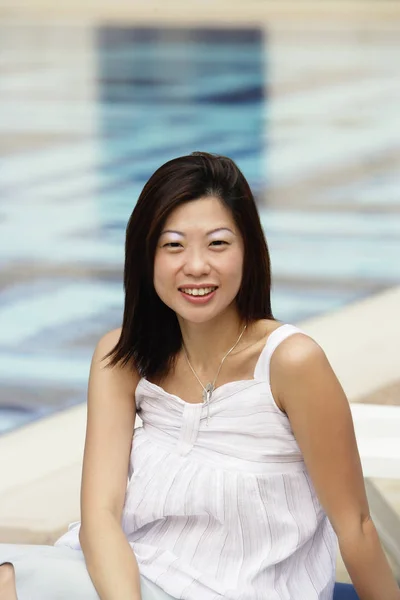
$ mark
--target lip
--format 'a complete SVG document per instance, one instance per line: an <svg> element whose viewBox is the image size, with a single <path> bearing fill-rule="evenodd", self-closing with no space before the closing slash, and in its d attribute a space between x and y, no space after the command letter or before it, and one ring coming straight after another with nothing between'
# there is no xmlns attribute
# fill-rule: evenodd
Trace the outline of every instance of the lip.
<svg viewBox="0 0 400 600"><path fill-rule="evenodd" d="M188 302L192 304L197 304L201 305L206 304L212 300L212 299L215 295L217 291L217 289L205 296L191 296L188 294L186 294L180 290L179 291L182 297L183 298ZM205 286L208 287L215 287L213 286Z"/></svg>
<svg viewBox="0 0 400 600"><path fill-rule="evenodd" d="M217 285L209 283L204 283L206 284L191 284L180 286L179 286L178 290L185 289L197 289L213 287L218 287Z"/></svg>

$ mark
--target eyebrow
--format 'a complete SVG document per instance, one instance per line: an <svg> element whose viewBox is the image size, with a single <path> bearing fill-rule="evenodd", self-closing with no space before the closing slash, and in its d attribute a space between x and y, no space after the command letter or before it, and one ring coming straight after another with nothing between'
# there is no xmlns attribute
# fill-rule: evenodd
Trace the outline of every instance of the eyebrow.
<svg viewBox="0 0 400 600"><path fill-rule="evenodd" d="M226 227L221 227L207 232L206 235L208 235L221 231L228 231L234 235L236 235L232 230ZM167 233L172 233L177 234L183 237L186 237L184 233L179 231L167 229L167 230L162 231L161 235L163 235Z"/></svg>

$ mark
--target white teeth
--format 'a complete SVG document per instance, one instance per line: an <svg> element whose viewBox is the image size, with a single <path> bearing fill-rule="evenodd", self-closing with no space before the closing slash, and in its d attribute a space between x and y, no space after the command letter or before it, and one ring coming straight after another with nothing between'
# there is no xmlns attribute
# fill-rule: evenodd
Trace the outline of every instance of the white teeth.
<svg viewBox="0 0 400 600"><path fill-rule="evenodd" d="M217 288L213 287L209 287L211 288L201 288L185 289L181 290L190 295L198 296L197 295L203 296L215 290Z"/></svg>

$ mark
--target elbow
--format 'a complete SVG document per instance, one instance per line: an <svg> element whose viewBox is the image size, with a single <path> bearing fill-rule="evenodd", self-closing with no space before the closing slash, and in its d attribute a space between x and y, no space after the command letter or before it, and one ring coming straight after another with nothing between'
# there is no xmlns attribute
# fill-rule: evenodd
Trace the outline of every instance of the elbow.
<svg viewBox="0 0 400 600"><path fill-rule="evenodd" d="M83 533L82 523L79 530L79 532L78 537L80 545L83 551L84 542L84 538Z"/></svg>
<svg viewBox="0 0 400 600"><path fill-rule="evenodd" d="M113 529L117 526L120 526L120 522L111 510L102 508L102 509L91 512L90 518L82 519L79 534L79 540L82 550L94 539L98 540L99 536L102 537L105 530Z"/></svg>
<svg viewBox="0 0 400 600"><path fill-rule="evenodd" d="M339 547L342 554L357 552L357 550L364 541L376 537L378 540L378 535L373 520L369 514L356 518L354 518L343 523L335 530L338 540Z"/></svg>
<svg viewBox="0 0 400 600"><path fill-rule="evenodd" d="M373 522L369 513L365 514L358 514L356 515L347 515L347 518L341 520L337 523L332 523L333 527L338 539L339 544L364 534L375 528Z"/></svg>
<svg viewBox="0 0 400 600"><path fill-rule="evenodd" d="M84 554L85 554L87 546L87 540L86 529L83 528L81 523L81 526L79 532L79 542L82 550Z"/></svg>
<svg viewBox="0 0 400 600"><path fill-rule="evenodd" d="M364 519L363 519L361 527L362 529L362 533L364 538L369 538L369 539L373 538L375 541L379 541L379 537L374 523L370 515L369 515Z"/></svg>

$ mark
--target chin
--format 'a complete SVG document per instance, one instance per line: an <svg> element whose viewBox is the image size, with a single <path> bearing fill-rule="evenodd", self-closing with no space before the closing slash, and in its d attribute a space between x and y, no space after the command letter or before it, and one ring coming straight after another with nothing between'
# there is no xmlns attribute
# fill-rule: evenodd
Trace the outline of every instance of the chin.
<svg viewBox="0 0 400 600"><path fill-rule="evenodd" d="M209 311L208 315L204 310L203 314L197 314L193 311L188 310L184 311L175 310L176 315L181 319L188 322L197 323L205 323L219 315Z"/></svg>
<svg viewBox="0 0 400 600"><path fill-rule="evenodd" d="M196 319L197 318L180 317L186 322L198 325L207 323L217 317L217 315L212 315L214 316L200 318L200 317Z"/></svg>
<svg viewBox="0 0 400 600"><path fill-rule="evenodd" d="M217 320L224 315L228 311L229 313L229 306L225 306L227 307L219 308L213 307L210 311L203 308L199 310L195 307L195 309L190 310L174 310L178 318L183 320L186 322L196 324L205 324L211 321Z"/></svg>

